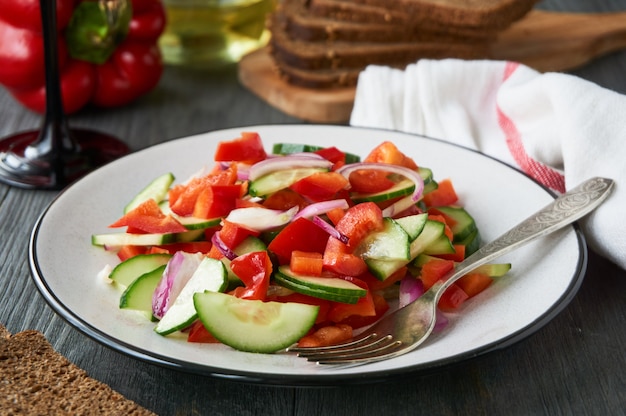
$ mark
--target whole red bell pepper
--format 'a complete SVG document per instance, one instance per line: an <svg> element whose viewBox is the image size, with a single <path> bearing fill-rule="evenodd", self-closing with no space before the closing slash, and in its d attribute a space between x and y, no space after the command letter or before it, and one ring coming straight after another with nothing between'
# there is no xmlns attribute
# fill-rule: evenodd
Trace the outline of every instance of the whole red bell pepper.
<svg viewBox="0 0 626 416"><path fill-rule="evenodd" d="M157 84L164 69L157 41L165 26L165 13L161 0L56 0L57 6L58 58L64 109L65 113L74 113L89 103L102 107L112 107L124 105L153 89ZM43 36L39 0L0 0L0 82L20 102L29 109L41 113L45 112L45 73Z"/></svg>

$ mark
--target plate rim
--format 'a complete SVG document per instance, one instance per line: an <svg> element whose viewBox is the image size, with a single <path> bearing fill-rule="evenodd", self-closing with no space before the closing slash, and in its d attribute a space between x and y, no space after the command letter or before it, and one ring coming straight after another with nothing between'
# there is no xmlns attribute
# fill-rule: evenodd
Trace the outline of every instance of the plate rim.
<svg viewBox="0 0 626 416"><path fill-rule="evenodd" d="M37 260L36 244L38 235L46 215L60 197L85 178L82 178L58 193L40 214L31 231L28 247L28 260L32 279L41 295L56 314L84 335L115 351L144 362L179 371L245 383L289 387L325 387L350 384L371 384L386 381L390 379L397 380L401 376L411 376L440 371L454 364L458 364L510 346L537 332L551 321L566 308L576 295L584 279L588 261L588 247L578 222L569 225L574 232L578 249L578 257L574 273L567 288L557 301L534 321L503 338L477 348L439 360L391 369L386 369L364 373L338 374L329 373L310 375L258 373L250 371L231 370L190 362L153 353L127 343L94 327L65 306L49 286ZM515 171L533 182L552 198L557 197L554 192L519 169L491 156L474 149L440 139L418 134L382 129L334 125L284 124L265 124L221 129L178 138L148 146L118 160L158 146L166 146L174 141L188 139L204 135L238 129L255 128L305 128L309 127L377 131L399 133L424 139L459 148L479 154ZM98 174L99 168L88 175Z"/></svg>

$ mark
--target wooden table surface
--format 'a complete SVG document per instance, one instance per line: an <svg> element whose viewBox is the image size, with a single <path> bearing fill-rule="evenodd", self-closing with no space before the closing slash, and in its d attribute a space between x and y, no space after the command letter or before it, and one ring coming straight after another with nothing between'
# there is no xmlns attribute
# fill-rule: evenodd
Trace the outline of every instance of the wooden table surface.
<svg viewBox="0 0 626 416"><path fill-rule="evenodd" d="M374 384L337 386L325 388L279 387L249 384L185 373L138 361L99 344L76 330L53 312L38 292L31 278L27 258L27 246L30 231L38 216L57 194L50 191L27 191L0 185L0 232L3 242L0 246L0 321L12 333L32 328L43 332L56 349L88 373L143 406L161 415L352 415L373 414L396 415L450 415L491 414L514 415L561 414L618 415L626 410L626 272L593 253L589 254L588 268L580 290L563 312L535 334L507 348L430 373L408 374L404 377ZM105 111L88 109L71 118L72 126L99 129L124 139L134 150L181 137L222 128L252 125L301 122L272 108L239 85L234 67L218 73L167 68L158 89L128 107ZM626 51L599 59L571 73L621 93L626 94ZM0 136L38 127L41 118L17 105L4 89L0 89ZM546 1L540 3L538 7L554 10L594 12L626 10L625 0L565 1Z"/></svg>

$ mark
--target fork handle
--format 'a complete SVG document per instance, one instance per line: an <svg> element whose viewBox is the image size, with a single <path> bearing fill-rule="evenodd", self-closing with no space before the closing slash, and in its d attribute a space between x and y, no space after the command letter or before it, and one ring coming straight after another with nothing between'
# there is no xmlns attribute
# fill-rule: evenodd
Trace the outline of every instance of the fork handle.
<svg viewBox="0 0 626 416"><path fill-rule="evenodd" d="M437 298L451 285L461 277L477 267L490 262L499 257L518 248L527 243L539 237L549 234L566 226L588 214L603 202L609 195L615 181L609 179L596 177L588 180L558 197L551 203L526 219L493 241L485 245L461 262L456 265L455 269L433 286L432 290Z"/></svg>

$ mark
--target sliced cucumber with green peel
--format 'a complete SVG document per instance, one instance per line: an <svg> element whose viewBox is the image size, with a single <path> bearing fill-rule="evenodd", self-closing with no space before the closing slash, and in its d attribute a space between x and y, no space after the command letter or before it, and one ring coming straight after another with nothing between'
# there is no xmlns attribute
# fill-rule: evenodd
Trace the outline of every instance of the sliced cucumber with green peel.
<svg viewBox="0 0 626 416"><path fill-rule="evenodd" d="M353 283L336 277L328 276L310 276L293 273L287 264L278 267L274 277L280 284L297 292L324 299L347 303L356 303L360 297L365 296L367 291Z"/></svg>
<svg viewBox="0 0 626 416"><path fill-rule="evenodd" d="M179 330L186 328L196 320L198 316L193 303L193 294L207 291L220 292L225 290L228 282L226 269L223 263L219 260L205 257L200 264L174 301L165 314L156 326L154 330L161 335L167 335Z"/></svg>
<svg viewBox="0 0 626 416"><path fill-rule="evenodd" d="M413 258L422 253L431 244L439 239L442 235L445 236L445 225L439 221L427 220L421 233L410 245L410 257Z"/></svg>
<svg viewBox="0 0 626 416"><path fill-rule="evenodd" d="M194 305L200 320L208 331L222 343L240 351L259 353L273 353L291 346L306 334L314 324L320 307L297 303L264 302L257 300L250 300L240 299L233 296L217 292L205 292L193 294Z"/></svg>
<svg viewBox="0 0 626 416"><path fill-rule="evenodd" d="M287 155L296 153L309 152L315 152L324 149L324 147L313 145L290 143L277 143L273 145L272 152L274 154L283 155ZM343 152L345 155L345 161L347 164L360 162L361 159L360 156L354 154Z"/></svg>
<svg viewBox="0 0 626 416"><path fill-rule="evenodd" d="M169 189L175 178L172 173L166 173L156 178L134 197L124 208L124 213L128 212L147 200L149 199L153 199L158 203L162 201L167 195Z"/></svg>
<svg viewBox="0 0 626 416"><path fill-rule="evenodd" d="M465 245L466 249L465 250L465 257L466 257L472 254L480 248L481 239L480 237L480 233L478 229L477 229L469 235L466 239L458 242L458 244Z"/></svg>
<svg viewBox="0 0 626 416"><path fill-rule="evenodd" d="M395 260L410 260L409 241L409 235L400 224L393 219L389 218L383 218L383 229L379 231L373 232L367 235L363 241L356 249L354 254L358 255L364 259Z"/></svg>
<svg viewBox="0 0 626 416"><path fill-rule="evenodd" d="M195 241L204 234L203 230L193 230L181 233L157 234L142 234L120 233L96 234L91 237L92 245L98 246L119 247L126 245L146 246L159 245L181 242L190 242Z"/></svg>
<svg viewBox="0 0 626 416"><path fill-rule="evenodd" d="M134 256L120 263L113 269L109 275L109 278L115 282L115 284L124 289L127 287L140 276L166 264L170 260L172 256L166 253L156 253L152 254L142 254Z"/></svg>
<svg viewBox="0 0 626 416"><path fill-rule="evenodd" d="M404 196L411 195L415 189L415 183L408 179L401 180L390 188L380 192L367 194L359 193L352 193L351 198L355 203L366 202L380 202Z"/></svg>
<svg viewBox="0 0 626 416"><path fill-rule="evenodd" d="M431 255L448 254L454 254L456 251L453 244L445 233L430 243L423 251L423 253Z"/></svg>
<svg viewBox="0 0 626 416"><path fill-rule="evenodd" d="M161 210L165 215L170 215L179 222L186 228L189 230L196 230L210 228L218 225L222 222L222 217L207 219L190 216L181 216L173 212L170 207L168 201L163 201L160 205Z"/></svg>
<svg viewBox="0 0 626 416"><path fill-rule="evenodd" d="M298 181L315 173L323 172L327 172L328 170L324 168L294 168L296 169L281 170L270 173L250 182L248 191L250 195L257 197L262 197L288 187Z"/></svg>
<svg viewBox="0 0 626 416"><path fill-rule="evenodd" d="M132 282L121 295L119 305L120 309L130 309L144 313L148 317L152 317L152 300L153 294L157 286L161 279L166 266L164 265L142 275Z"/></svg>
<svg viewBox="0 0 626 416"><path fill-rule="evenodd" d="M416 239L423 229L426 222L428 218L428 214L425 213L421 214L412 215L400 218L396 218L395 221L405 230L409 237L409 240L412 241Z"/></svg>
<svg viewBox="0 0 626 416"><path fill-rule="evenodd" d="M477 228L474 218L463 208L454 206L443 206L435 208L440 212L453 219L454 223L450 227L454 237L453 240L454 243L459 243L465 240L478 229Z"/></svg>
<svg viewBox="0 0 626 416"><path fill-rule="evenodd" d="M434 179L432 169L424 167L419 167L418 172L423 180L424 186L422 193L426 194L438 188L438 183Z"/></svg>
<svg viewBox="0 0 626 416"><path fill-rule="evenodd" d="M401 268L407 265L410 262L406 260L393 260L371 259L366 259L365 261L371 274L375 276L378 280L384 281L390 276Z"/></svg>

